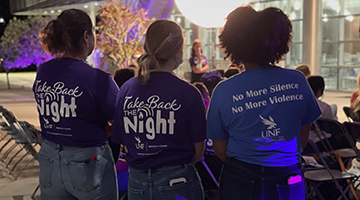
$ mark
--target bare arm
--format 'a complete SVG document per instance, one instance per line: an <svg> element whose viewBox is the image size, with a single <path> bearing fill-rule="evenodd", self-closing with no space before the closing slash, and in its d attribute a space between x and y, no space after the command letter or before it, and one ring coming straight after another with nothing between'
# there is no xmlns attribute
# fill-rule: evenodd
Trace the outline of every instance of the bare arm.
<svg viewBox="0 0 360 200"><path fill-rule="evenodd" d="M205 142L206 141L201 141L203 142L193 143L195 148L195 154L193 158L193 162L194 164L201 160L204 154Z"/></svg>
<svg viewBox="0 0 360 200"><path fill-rule="evenodd" d="M210 66L206 65L200 69L198 69L195 65L193 66L192 67L192 71L195 73L200 74L198 73L203 73L207 71L209 67Z"/></svg>
<svg viewBox="0 0 360 200"><path fill-rule="evenodd" d="M301 133L300 131L301 137L301 144L302 148L305 148L306 144L308 143L309 133L311 126L311 124L309 124L301 126Z"/></svg>
<svg viewBox="0 0 360 200"><path fill-rule="evenodd" d="M227 149L228 140L213 140L213 146L216 156L223 161L225 161L227 157L226 151Z"/></svg>

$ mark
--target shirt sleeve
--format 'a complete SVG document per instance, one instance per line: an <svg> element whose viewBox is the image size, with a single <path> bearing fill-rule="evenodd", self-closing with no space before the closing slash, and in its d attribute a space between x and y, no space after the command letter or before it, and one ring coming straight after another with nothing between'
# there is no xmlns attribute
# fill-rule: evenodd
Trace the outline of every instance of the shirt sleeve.
<svg viewBox="0 0 360 200"><path fill-rule="evenodd" d="M220 111L221 109L219 105L221 105L220 102L221 94L221 90L217 89L220 87L217 87L214 92L211 101L210 99L210 104L209 109L207 115L206 130L207 128L207 137L208 139L217 140L227 140L229 136L227 131L224 125L224 122L221 116L221 112Z"/></svg>
<svg viewBox="0 0 360 200"><path fill-rule="evenodd" d="M194 63L194 58L192 55L189 59L189 61L190 67L195 66L197 65Z"/></svg>
<svg viewBox="0 0 360 200"><path fill-rule="evenodd" d="M335 119L334 115L333 115L331 107L327 103L323 102L322 103L324 104L323 107L320 107L322 112L321 117L327 118L330 119Z"/></svg>
<svg viewBox="0 0 360 200"><path fill-rule="evenodd" d="M206 136L206 117L204 104L202 98L200 94L196 89L197 88L193 88L194 93L192 102L190 102L191 107L190 110L190 118L191 116L190 123L190 133L192 142L195 143L200 142L205 140Z"/></svg>
<svg viewBox="0 0 360 200"><path fill-rule="evenodd" d="M101 80L98 84L98 88L97 89L98 93L97 97L98 99L97 101L106 118L106 120L113 120L114 110L116 102L116 97L119 89L110 74L105 74L106 77L105 80ZM103 82L105 84L100 84Z"/></svg>
<svg viewBox="0 0 360 200"><path fill-rule="evenodd" d="M308 106L306 112L302 121L302 125L306 125L311 123L313 122L320 117L321 113L321 111L317 102L317 100L306 79L304 78L306 77L301 77L304 79L304 83L301 85L304 85L305 89L304 95L307 95L304 97L307 101Z"/></svg>
<svg viewBox="0 0 360 200"><path fill-rule="evenodd" d="M121 93L121 88L120 91L118 93L116 100L116 105L114 113L114 120L112 128L112 131L111 140L116 143L121 144L122 144L123 141L121 137L124 132L123 113L123 109L122 105L120 101L122 96Z"/></svg>
<svg viewBox="0 0 360 200"><path fill-rule="evenodd" d="M208 60L205 54L203 54L203 57L204 61L203 66L209 65L208 64Z"/></svg>

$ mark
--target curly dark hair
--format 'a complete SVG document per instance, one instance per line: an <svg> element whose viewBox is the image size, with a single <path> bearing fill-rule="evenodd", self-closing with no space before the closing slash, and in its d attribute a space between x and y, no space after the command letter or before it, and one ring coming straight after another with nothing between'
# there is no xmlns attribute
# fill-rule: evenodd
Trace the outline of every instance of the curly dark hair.
<svg viewBox="0 0 360 200"><path fill-rule="evenodd" d="M237 64L242 63L248 63L250 62L262 65L273 65L279 61L283 55L284 55L288 52L292 37L292 24L288 18L280 9L272 7L267 8L258 12L253 9L251 5L246 5L237 8L228 15L226 23L219 37L220 42L222 47L225 48L225 59L230 57L232 62Z"/></svg>

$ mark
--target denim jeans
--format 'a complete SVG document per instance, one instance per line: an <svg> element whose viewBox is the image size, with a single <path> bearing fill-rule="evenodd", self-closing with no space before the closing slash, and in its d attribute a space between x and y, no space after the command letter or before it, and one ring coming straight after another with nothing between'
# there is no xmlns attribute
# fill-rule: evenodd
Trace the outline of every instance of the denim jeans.
<svg viewBox="0 0 360 200"><path fill-rule="evenodd" d="M170 166L165 166L160 168L144 170L136 169L130 167L130 173L128 189L128 199L131 200L200 200L204 199L204 194L200 179L198 175L197 171L193 164L184 164L186 165Z"/></svg>
<svg viewBox="0 0 360 200"><path fill-rule="evenodd" d="M41 198L43 200L70 200L81 199L88 200L92 199L101 200L117 200L118 192L116 174L113 160L110 148L108 145L96 147L89 147L85 148L64 146L45 140L42 145L38 157L40 165L39 182L40 180Z"/></svg>
<svg viewBox="0 0 360 200"><path fill-rule="evenodd" d="M303 175L297 163L296 164L284 167L267 167L246 163L230 157L225 161L221 175L220 182L220 192L221 200L236 200L240 199L245 200L305 200L305 188Z"/></svg>

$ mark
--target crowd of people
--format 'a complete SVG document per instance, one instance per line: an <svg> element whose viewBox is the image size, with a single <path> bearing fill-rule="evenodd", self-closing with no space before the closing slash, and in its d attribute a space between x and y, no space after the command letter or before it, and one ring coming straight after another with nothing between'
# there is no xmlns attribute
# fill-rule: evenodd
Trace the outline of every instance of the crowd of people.
<svg viewBox="0 0 360 200"><path fill-rule="evenodd" d="M288 17L279 9L271 7L258 11L248 5L238 7L229 14L219 37L221 46L225 51L225 57L232 61L227 72L209 71L207 57L203 54L200 40L194 40L189 61L192 73L190 83L175 76L173 72L182 62L184 41L182 28L175 22L167 20L156 20L147 29L143 54L137 59L138 67L133 66L115 71L114 77L99 69L93 68L86 63L86 59L94 50L95 40L93 23L86 12L76 9L65 10L57 18L50 21L40 34L41 46L55 57L39 67L33 89L44 141L39 152L41 199L105 199L114 200L119 199L115 166L120 154L124 151L129 174L127 193L127 199L157 200L162 199L166 200L177 199L197 200L205 198L204 189L195 164L204 157L205 139L211 139L215 155L223 162L220 181L220 199L229 200L242 198L252 200L305 199L305 186L299 158L308 141L311 124L320 116L336 119L336 112L331 110L331 106L318 99L323 93L325 86L322 77L301 74L298 70L285 69L276 65L289 50L292 36L292 26ZM355 113L360 110L360 89L354 91L351 104ZM299 70L307 67L301 66Z"/></svg>

